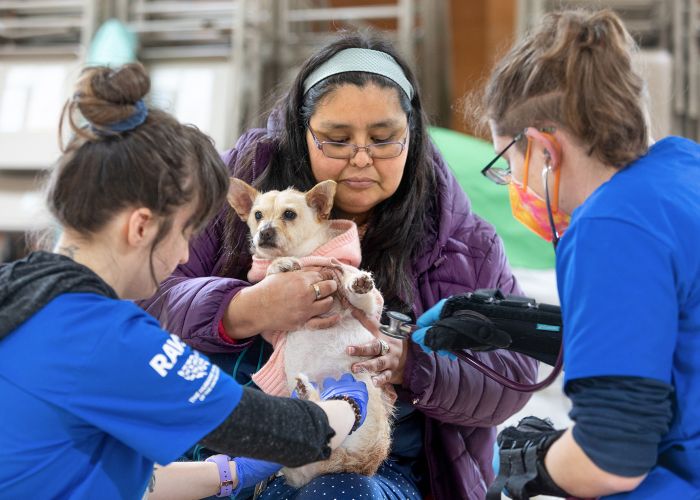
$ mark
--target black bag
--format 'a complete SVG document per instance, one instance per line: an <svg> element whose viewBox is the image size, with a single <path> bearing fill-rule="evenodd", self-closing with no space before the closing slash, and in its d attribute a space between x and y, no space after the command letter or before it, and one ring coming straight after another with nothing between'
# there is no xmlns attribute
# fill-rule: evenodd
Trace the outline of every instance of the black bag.
<svg viewBox="0 0 700 500"><path fill-rule="evenodd" d="M440 319L426 332L425 343L430 349L454 351L465 349L477 351L491 350L501 348L521 353L554 366L561 346L563 330L560 306L545 304L538 304L534 299L511 295L505 297L499 289L481 289L476 291L454 296L447 300L441 312Z"/></svg>

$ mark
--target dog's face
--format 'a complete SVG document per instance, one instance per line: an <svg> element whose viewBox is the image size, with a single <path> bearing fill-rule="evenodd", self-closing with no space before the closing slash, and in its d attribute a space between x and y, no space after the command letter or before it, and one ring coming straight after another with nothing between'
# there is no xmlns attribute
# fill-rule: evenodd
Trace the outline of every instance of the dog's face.
<svg viewBox="0 0 700 500"><path fill-rule="evenodd" d="M261 193L243 181L232 177L228 195L229 203L243 221L247 223L251 236L251 251L258 257L268 259L284 256L302 257L311 254L315 249L326 241L326 228L333 202L336 186L335 181L325 181L318 184L308 192L304 193L291 188L283 191L272 191Z"/></svg>

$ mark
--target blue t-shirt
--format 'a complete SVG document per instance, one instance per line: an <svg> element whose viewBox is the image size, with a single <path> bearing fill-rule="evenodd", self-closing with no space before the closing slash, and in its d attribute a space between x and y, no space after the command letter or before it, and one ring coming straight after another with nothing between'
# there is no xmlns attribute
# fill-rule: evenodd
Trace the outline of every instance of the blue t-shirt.
<svg viewBox="0 0 700 500"><path fill-rule="evenodd" d="M674 386L674 415L670 429L660 442L658 462L637 490L614 498L666 499L671 498L698 498L700 490L700 145L685 139L669 137L653 145L647 154L616 174L598 189L574 212L570 226L557 247L557 272L565 332L565 382L581 378L605 376L628 376L656 379Z"/></svg>
<svg viewBox="0 0 700 500"><path fill-rule="evenodd" d="M61 294L0 342L0 492L2 498L138 499L144 494L155 462L166 465L223 422L239 402L243 389L204 356L186 346L179 338L162 330L156 320L132 303L87 293Z"/></svg>

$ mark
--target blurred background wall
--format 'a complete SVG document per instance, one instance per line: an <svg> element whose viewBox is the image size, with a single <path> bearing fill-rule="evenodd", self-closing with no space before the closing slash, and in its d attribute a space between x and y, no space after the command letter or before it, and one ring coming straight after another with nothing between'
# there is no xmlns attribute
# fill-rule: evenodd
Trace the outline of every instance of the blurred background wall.
<svg viewBox="0 0 700 500"><path fill-rule="evenodd" d="M642 48L637 62L649 80L654 132L659 137L671 132L698 138L698 78L698 0L594 1L493 0L0 0L0 262L26 253L25 233L45 228L49 223L39 188L42 177L59 155L57 129L60 111L82 66L89 62L102 60L107 55L117 59L132 50L151 71L153 86L150 101L211 134L220 150L233 146L240 132L250 126L264 124L265 113L307 55L334 35L336 30L371 26L385 31L412 63L419 77L427 110L435 127L433 136L475 203L475 210L497 225L516 267L551 268L551 250L512 225L504 191L493 191L475 175L492 146L462 134L483 135L464 119L458 103L463 94L479 89L497 56L546 11L562 6L610 7L619 11ZM539 252L544 258L528 258Z"/></svg>

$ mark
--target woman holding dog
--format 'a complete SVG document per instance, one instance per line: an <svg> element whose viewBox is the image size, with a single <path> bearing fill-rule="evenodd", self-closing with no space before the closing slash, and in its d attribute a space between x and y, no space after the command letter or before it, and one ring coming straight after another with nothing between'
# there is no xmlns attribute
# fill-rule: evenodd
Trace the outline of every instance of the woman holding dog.
<svg viewBox="0 0 700 500"><path fill-rule="evenodd" d="M485 169L486 176L509 187L514 215L543 238L556 241L557 279L563 314L565 368L564 390L572 403L572 428L556 431L549 423L531 416L500 434L501 457L509 455L488 498L498 498L505 487L516 499L542 494L561 496L643 499L700 498L700 240L700 145L677 136L651 141L644 82L632 67L633 40L616 14L609 10L591 13L576 11L550 14L498 63L486 88L484 105L495 149L508 162L508 169Z"/></svg>
<svg viewBox="0 0 700 500"><path fill-rule="evenodd" d="M361 268L372 271L388 310L400 310L416 318L444 296L480 288L500 288L509 294L520 291L507 263L501 242L490 225L471 212L468 199L429 140L416 81L407 65L385 40L350 34L337 40L306 60L290 89L269 117L267 128L248 131L225 157L230 173L264 191L292 186L304 191L327 178L338 182L332 217L356 221L361 236L362 256ZM491 464L495 426L522 407L529 397L506 389L460 362L424 352L419 346L386 337L365 346L350 346L351 354L373 357L356 367L378 372L376 384L393 384L399 395L391 456L374 477L341 474L322 476L296 492L279 477L269 484L261 498L318 498L322 493L340 495L349 486L356 495L373 498L416 498L430 492L435 499L482 498L493 475ZM189 344L210 353L246 384L270 353L257 334L269 330L293 330L303 325L321 327L338 319L318 317L330 309L336 282L323 280L313 269L273 275L252 286L245 279L252 262L248 248L248 228L231 209L223 211L191 245L190 261L177 269L146 307L152 314L167 319L169 326ZM536 379L536 362L509 352L486 352L477 354L483 362L524 383Z"/></svg>
<svg viewBox="0 0 700 500"><path fill-rule="evenodd" d="M235 493L279 469L279 463L297 466L327 458L333 448L364 421L367 386L348 375L325 381L320 404L271 396L242 387L207 359L161 328L155 319L129 301L150 296L177 265L188 261L188 240L223 203L229 182L227 172L209 138L193 127L183 126L165 112L148 108L142 100L151 84L142 66L135 64L118 69L90 68L83 73L62 120L74 132L49 181L48 204L63 230L55 252L34 252L25 259L0 267L0 429L0 496L7 498L73 498L134 499L142 497L150 481L155 496L171 499ZM167 465L199 440L221 452L270 460L276 463L218 455L208 464L181 464L160 468L153 477L154 462ZM88 124L75 125L81 116Z"/></svg>

